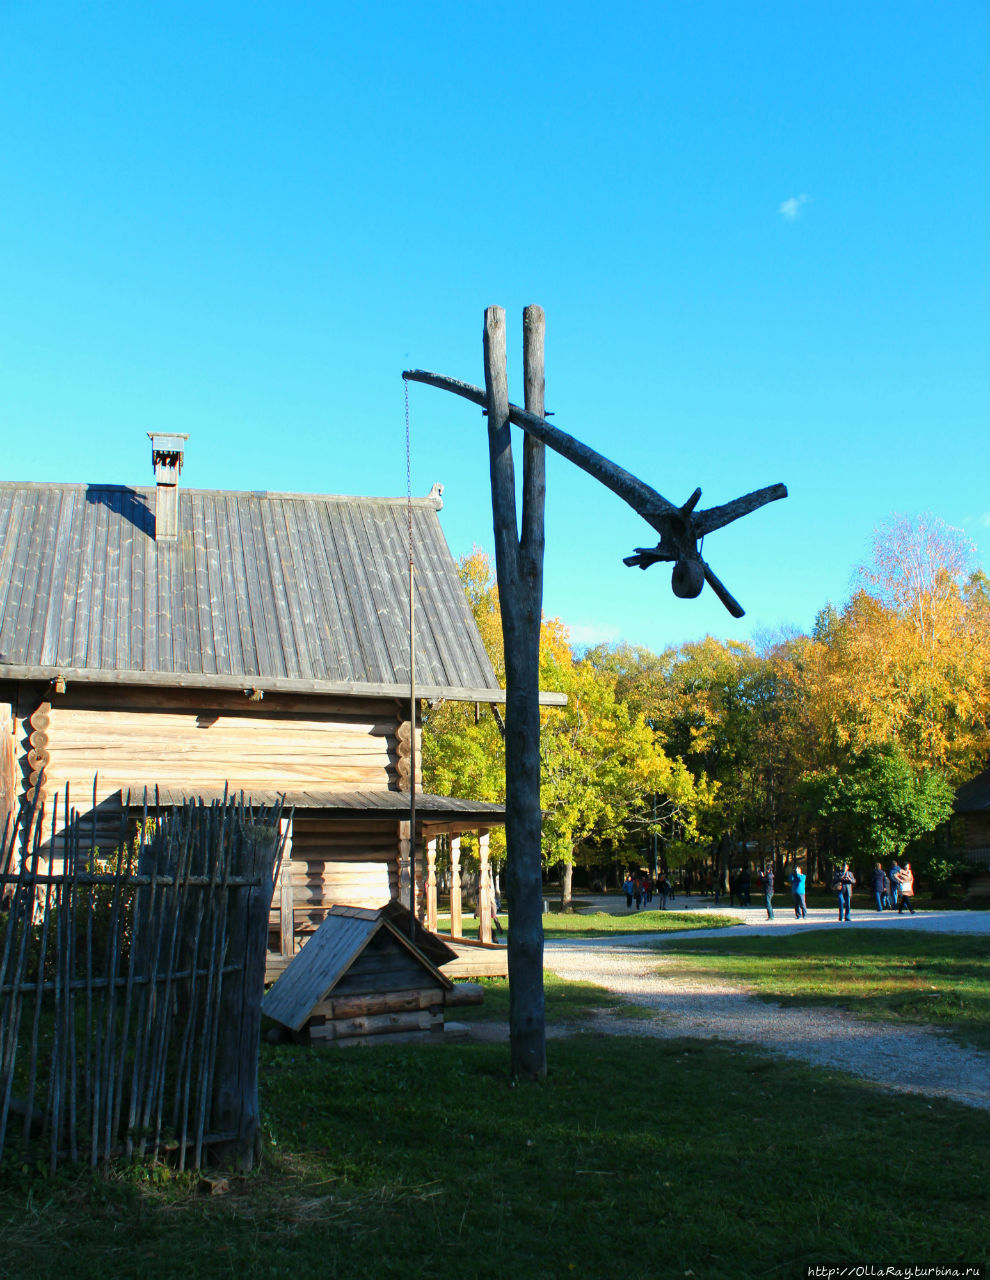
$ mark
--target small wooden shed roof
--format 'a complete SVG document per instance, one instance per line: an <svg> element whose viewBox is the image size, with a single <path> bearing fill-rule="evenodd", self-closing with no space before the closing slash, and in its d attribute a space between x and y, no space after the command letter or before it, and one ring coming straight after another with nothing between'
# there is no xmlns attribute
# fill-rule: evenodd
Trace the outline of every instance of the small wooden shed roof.
<svg viewBox="0 0 990 1280"><path fill-rule="evenodd" d="M383 930L412 955L421 967L446 990L452 989L453 984L410 939L395 919L394 905L372 910L345 906L334 906L321 925L293 959L262 999L262 1013L294 1031L300 1030L310 1016L315 1006L328 995L375 936Z"/></svg>
<svg viewBox="0 0 990 1280"><path fill-rule="evenodd" d="M405 499L179 489L177 540L155 540L156 489L101 485L1 483L0 488L0 678L74 681L377 696L404 696L409 684L407 507ZM439 496L412 501L418 691L423 698L503 701L438 520Z"/></svg>

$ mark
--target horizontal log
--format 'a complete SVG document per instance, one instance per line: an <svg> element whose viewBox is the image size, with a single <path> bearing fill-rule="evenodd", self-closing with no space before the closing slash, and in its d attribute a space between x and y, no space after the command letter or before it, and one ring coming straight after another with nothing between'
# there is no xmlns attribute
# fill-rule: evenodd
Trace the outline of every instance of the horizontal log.
<svg viewBox="0 0 990 1280"><path fill-rule="evenodd" d="M460 981L454 984L453 988L447 991L445 997L445 1003L447 1007L465 1006L482 1004L484 999L484 988L479 983Z"/></svg>
<svg viewBox="0 0 990 1280"><path fill-rule="evenodd" d="M436 1009L443 1005L445 993L442 987L396 992L331 998L323 1001L314 1008L314 1014L333 1019L345 1019L378 1014L395 1013Z"/></svg>
<svg viewBox="0 0 990 1280"><path fill-rule="evenodd" d="M391 1033L419 1030L429 1030L437 1021L442 1025L443 1020L442 1013L435 1015L426 1010L412 1012L379 1014L352 1018L327 1020L321 1025L315 1025L310 1028L311 1038L315 1040L336 1040L359 1036L376 1036Z"/></svg>

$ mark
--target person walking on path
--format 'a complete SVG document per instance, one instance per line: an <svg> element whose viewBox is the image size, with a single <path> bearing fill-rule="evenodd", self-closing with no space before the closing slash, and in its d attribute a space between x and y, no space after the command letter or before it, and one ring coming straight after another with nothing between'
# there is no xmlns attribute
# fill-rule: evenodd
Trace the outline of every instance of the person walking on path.
<svg viewBox="0 0 990 1280"><path fill-rule="evenodd" d="M849 862L845 862L833 881L833 889L837 892L838 900L838 918L840 922L850 920L850 912L852 888L855 883L855 878L849 867Z"/></svg>
<svg viewBox="0 0 990 1280"><path fill-rule="evenodd" d="M899 882L900 870L898 863L894 860L891 865L889 872L890 890L890 898L891 908L899 906L900 898L900 886Z"/></svg>
<svg viewBox="0 0 990 1280"><path fill-rule="evenodd" d="M882 864L878 861L875 866L871 876L871 887L874 894L877 913L883 911L884 886L887 878L882 868Z"/></svg>
<svg viewBox="0 0 990 1280"><path fill-rule="evenodd" d="M641 906L643 893L640 877L638 875L634 878L633 889L633 894L635 901L636 910L639 911Z"/></svg>
<svg viewBox="0 0 990 1280"><path fill-rule="evenodd" d="M763 876L764 899L768 920L774 920L774 914L772 902L774 893L774 873L772 864L768 863L764 869Z"/></svg>
<svg viewBox="0 0 990 1280"><path fill-rule="evenodd" d="M910 863L906 861L904 868L900 870L898 883L900 902L897 913L902 915L905 904L908 907L910 914L914 914L913 902L914 890L914 878Z"/></svg>
<svg viewBox="0 0 990 1280"><path fill-rule="evenodd" d="M628 909L632 908L633 896L633 881L631 875L628 874L623 884L623 890L626 896L627 908Z"/></svg>
<svg viewBox="0 0 990 1280"><path fill-rule="evenodd" d="M802 919L807 917L807 911L805 899L805 892L806 878L800 866L796 866L789 877L794 899L794 910L796 919Z"/></svg>

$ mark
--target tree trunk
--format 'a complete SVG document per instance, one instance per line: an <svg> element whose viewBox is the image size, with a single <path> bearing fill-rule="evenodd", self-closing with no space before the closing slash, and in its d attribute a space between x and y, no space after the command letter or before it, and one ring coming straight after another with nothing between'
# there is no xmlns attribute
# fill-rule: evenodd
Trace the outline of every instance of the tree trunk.
<svg viewBox="0 0 990 1280"><path fill-rule="evenodd" d="M570 910L572 902L573 863L568 861L563 864L561 883L561 906L564 911Z"/></svg>
<svg viewBox="0 0 990 1280"><path fill-rule="evenodd" d="M523 493L523 537L518 538L505 354L504 310L492 306L486 310L484 341L490 463L497 576L501 606L507 682L505 715L507 883L511 919L508 940L511 1066L514 1077L541 1081L546 1075L545 1016L543 981L542 879L539 734L539 643L542 608L543 519L543 446L536 442L525 450ZM524 331L527 406L539 391L538 413L542 417L543 349L543 312L538 308L526 308Z"/></svg>

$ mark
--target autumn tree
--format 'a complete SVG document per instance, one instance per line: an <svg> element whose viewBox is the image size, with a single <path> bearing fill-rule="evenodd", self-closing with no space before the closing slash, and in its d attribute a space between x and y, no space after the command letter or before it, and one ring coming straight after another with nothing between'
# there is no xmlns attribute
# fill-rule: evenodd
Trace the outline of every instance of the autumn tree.
<svg viewBox="0 0 990 1280"><path fill-rule="evenodd" d="M683 763L671 759L642 715L616 696L616 676L599 671L593 663L575 661L566 627L559 620L544 618L541 629L540 688L567 694L566 707L541 709L541 805L544 811L543 850L545 865L561 868L563 903L570 902L573 866L583 849L604 843L622 844L633 827L642 835L675 818L692 831L697 809L711 790L698 786ZM479 717L465 704L445 704L430 711L424 736L424 782L437 793L469 795L497 801L504 799L504 749L496 717L488 714ZM478 551L460 563L461 577L496 673L502 679L498 594L488 557ZM493 838L493 857L505 848Z"/></svg>

